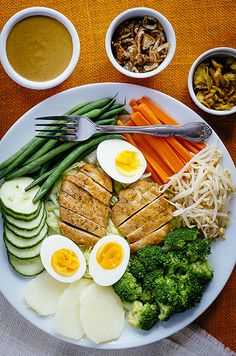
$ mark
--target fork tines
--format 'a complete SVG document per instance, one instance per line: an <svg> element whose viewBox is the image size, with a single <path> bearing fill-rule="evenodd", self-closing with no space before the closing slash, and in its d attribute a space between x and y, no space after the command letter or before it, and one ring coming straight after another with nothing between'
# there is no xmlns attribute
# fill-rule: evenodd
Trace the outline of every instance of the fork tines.
<svg viewBox="0 0 236 356"><path fill-rule="evenodd" d="M37 129L34 131L43 133L44 134L42 135L37 135L37 137L47 139L52 139L62 141L72 141L76 140L77 136L77 124L75 118L67 116L53 116L51 117L45 117L35 118L35 120L48 121L55 121L55 123L37 123L35 124L36 128L39 127L46 127L43 129ZM51 135L45 135L44 133L51 133Z"/></svg>

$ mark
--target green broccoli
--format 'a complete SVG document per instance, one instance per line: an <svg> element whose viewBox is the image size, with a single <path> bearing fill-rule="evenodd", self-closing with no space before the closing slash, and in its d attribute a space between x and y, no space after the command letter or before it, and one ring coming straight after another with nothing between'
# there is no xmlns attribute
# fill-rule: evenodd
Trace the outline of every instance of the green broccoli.
<svg viewBox="0 0 236 356"><path fill-rule="evenodd" d="M186 257L186 254L182 251L177 251L169 251L164 254L163 259L163 263L166 271L166 275L169 276L177 274L181 274L185 273L188 269L189 267L189 263Z"/></svg>
<svg viewBox="0 0 236 356"><path fill-rule="evenodd" d="M192 275L196 277L200 283L204 285L210 282L213 277L214 273L213 269L207 261L203 262L199 261L198 262L191 264L189 269L189 273L192 277Z"/></svg>
<svg viewBox="0 0 236 356"><path fill-rule="evenodd" d="M160 312L158 316L159 320L162 321L167 321L174 313L173 307L169 305L166 305L162 303L159 302L157 303L160 310Z"/></svg>
<svg viewBox="0 0 236 356"><path fill-rule="evenodd" d="M155 287L155 281L161 277L163 276L163 270L161 269L157 269L155 270L150 272L146 274L146 275L143 281L143 290L146 291L153 291L153 290Z"/></svg>
<svg viewBox="0 0 236 356"><path fill-rule="evenodd" d="M192 229L186 228L179 228L172 231L165 236L164 243L164 250L168 251L169 250L183 250L186 246L186 244L195 240L199 238L200 231L196 228L190 228Z"/></svg>
<svg viewBox="0 0 236 356"><path fill-rule="evenodd" d="M131 273L135 278L139 279L143 279L146 273L145 267L143 265L137 258L133 258L132 260L131 258L129 265L129 269Z"/></svg>
<svg viewBox="0 0 236 356"><path fill-rule="evenodd" d="M200 283L198 279L192 275L188 273L186 275L182 275L178 277L178 280L177 285L178 283L179 298L180 302L175 311L177 312L181 312L194 307L196 304L200 302L203 294L204 286Z"/></svg>
<svg viewBox="0 0 236 356"><path fill-rule="evenodd" d="M199 260L203 261L206 260L206 259L210 253L210 246L208 242L204 240L200 239L198 239L186 245L187 256L191 264Z"/></svg>
<svg viewBox="0 0 236 356"><path fill-rule="evenodd" d="M128 323L138 329L147 330L151 329L158 322L158 318L159 310L156 304L147 304L149 303L144 304L139 301L135 301L133 304L131 311L128 314Z"/></svg>
<svg viewBox="0 0 236 356"><path fill-rule="evenodd" d="M153 294L150 290L143 290L141 295L139 299L140 299L141 302L145 303L149 303L151 304L155 302L155 300Z"/></svg>
<svg viewBox="0 0 236 356"><path fill-rule="evenodd" d="M148 272L152 271L156 269L160 266L162 265L162 260L163 252L161 247L156 245L152 245L154 246L149 246L144 248L140 250L138 250L137 255L138 259L146 269L146 272Z"/></svg>
<svg viewBox="0 0 236 356"><path fill-rule="evenodd" d="M114 291L118 294L121 299L121 300L126 302L131 303L139 299L141 295L142 291L141 285L137 282L137 279L128 271L126 271L119 281L118 281L113 285Z"/></svg>
<svg viewBox="0 0 236 356"><path fill-rule="evenodd" d="M166 277L162 277L155 281L157 282L156 283L155 288L153 292L156 303L160 303L167 306L172 306L173 310L173 312L179 308L181 304L180 296L178 288L178 284L174 279Z"/></svg>

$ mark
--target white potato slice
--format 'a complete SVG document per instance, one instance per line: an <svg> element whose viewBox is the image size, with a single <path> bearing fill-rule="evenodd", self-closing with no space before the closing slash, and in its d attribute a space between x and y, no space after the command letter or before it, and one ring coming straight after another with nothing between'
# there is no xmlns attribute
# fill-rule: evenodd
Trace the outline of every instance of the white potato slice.
<svg viewBox="0 0 236 356"><path fill-rule="evenodd" d="M26 290L24 297L26 302L30 308L40 315L43 316L54 314L56 312L57 306L58 301L64 290L64 289L68 287L68 283L63 283L56 280L52 277L45 271L30 281Z"/></svg>
<svg viewBox="0 0 236 356"><path fill-rule="evenodd" d="M98 344L99 343L106 342L117 339L120 335L124 326L124 311L122 303L119 297L114 292L112 287L104 287L93 284L83 290L83 291L80 297L80 320L86 336L93 342Z"/></svg>
<svg viewBox="0 0 236 356"><path fill-rule="evenodd" d="M81 279L73 283L67 288L66 288L61 296L57 305L57 311L54 318L54 328L57 333L61 335L72 339L79 340L84 334L84 332L80 320L80 296L83 290L91 284L92 280L85 279Z"/></svg>

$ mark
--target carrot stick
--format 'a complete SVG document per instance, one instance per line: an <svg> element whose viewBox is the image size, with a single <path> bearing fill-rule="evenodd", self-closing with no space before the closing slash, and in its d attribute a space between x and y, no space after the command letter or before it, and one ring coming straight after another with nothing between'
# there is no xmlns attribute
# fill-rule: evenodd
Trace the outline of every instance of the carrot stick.
<svg viewBox="0 0 236 356"><path fill-rule="evenodd" d="M140 99L140 102L146 104L152 111L159 120L164 124L176 125L179 124L177 121L172 118L167 114L148 98L143 97L143 98ZM205 143L201 142L200 143L192 142L191 142L195 148L195 151L195 152L191 150L191 152L196 153L198 152L205 147L206 147ZM183 144L182 138L181 143ZM189 141L185 140L183 141L187 141L187 142ZM197 148L198 151L196 151Z"/></svg>
<svg viewBox="0 0 236 356"><path fill-rule="evenodd" d="M135 99L131 99L129 103L130 106L132 107L137 105L137 103Z"/></svg>

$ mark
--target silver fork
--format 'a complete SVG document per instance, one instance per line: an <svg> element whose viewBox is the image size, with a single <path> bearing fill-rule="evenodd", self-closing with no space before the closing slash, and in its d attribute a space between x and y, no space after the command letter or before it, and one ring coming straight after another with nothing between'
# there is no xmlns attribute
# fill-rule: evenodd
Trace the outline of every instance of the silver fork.
<svg viewBox="0 0 236 356"><path fill-rule="evenodd" d="M42 136L38 135L37 137L48 139L55 139L61 141L84 141L96 134L107 133L138 133L163 137L176 136L198 142L205 140L212 134L212 130L206 123L200 122L192 122L181 125L162 125L140 126L128 126L106 125L98 125L87 118L82 116L52 116L48 117L44 117L36 118L35 120L55 121L52 123L47 124L45 129L36 129L36 131L44 133ZM45 126L45 123L37 123L35 127ZM45 133L50 133L52 135L45 135Z"/></svg>

